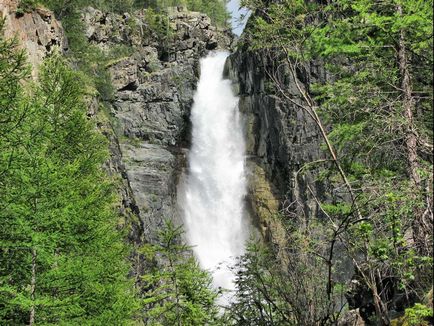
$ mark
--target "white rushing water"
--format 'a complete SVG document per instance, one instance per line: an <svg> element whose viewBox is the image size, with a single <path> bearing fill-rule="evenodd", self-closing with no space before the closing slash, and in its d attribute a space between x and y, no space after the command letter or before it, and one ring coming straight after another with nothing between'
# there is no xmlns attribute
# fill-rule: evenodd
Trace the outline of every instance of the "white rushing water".
<svg viewBox="0 0 434 326"><path fill-rule="evenodd" d="M243 253L248 227L246 222L243 201L246 191L245 164L245 146L238 108L238 98L234 96L231 87L231 81L223 79L224 63L229 53L223 52L217 52L209 55L201 60L201 74L191 114L192 128L192 146L189 156L189 173L185 184L184 200L185 224L187 237L202 268L207 269L213 272L214 286L234 290L234 275L226 266L235 264L235 258Z"/></svg>

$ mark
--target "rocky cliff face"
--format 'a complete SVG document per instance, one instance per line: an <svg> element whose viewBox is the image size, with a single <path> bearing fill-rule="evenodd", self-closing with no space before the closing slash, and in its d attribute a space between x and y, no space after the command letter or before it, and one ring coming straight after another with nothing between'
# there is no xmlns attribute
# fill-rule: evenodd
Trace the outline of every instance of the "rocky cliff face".
<svg viewBox="0 0 434 326"><path fill-rule="evenodd" d="M249 173L249 193L247 199L253 216L265 240L277 250L277 255L283 267L290 266L287 250L291 251L291 245L288 241L288 222L283 223L283 219L290 220L295 227L301 231L311 218L323 219L318 203L326 200L329 186L318 178L320 171L318 163L324 164L325 154L321 147L322 139L318 127L308 113L294 103L305 103L292 75L284 63L278 61L278 56L259 51L250 51L243 47L239 47L226 64L225 73L234 83L234 87L240 98L239 107L245 117L244 127L247 138L247 149ZM308 91L311 84L326 81L329 77L321 63L312 62L298 70L296 76L298 85ZM334 278L340 282L350 282L354 271L351 260L345 257L341 244L337 243L334 252L339 261L334 262L335 273ZM351 301L352 296L357 297L361 293L366 297L370 297L358 289L354 294L348 293L351 311L345 314L338 325L366 325L361 316L364 307L360 300L356 303ZM269 76L270 72L286 90L292 101L286 100L271 86L273 82Z"/></svg>
<svg viewBox="0 0 434 326"><path fill-rule="evenodd" d="M116 133L112 137L112 151L111 170L122 175L123 181L123 206L130 209L139 216L144 236L148 241L156 237L156 232L165 219L180 220L176 202L176 190L179 174L185 163L185 152L189 142L189 114L199 74L199 59L210 50L230 48L231 36L225 31L219 30L211 24L209 17L200 13L188 11L181 7L170 9L167 23L169 31L164 35L157 35L149 23L144 11L131 15L106 14L89 7L83 14L88 41L106 51L120 45L127 45L133 47L133 53L108 65L114 89L114 97L110 104L111 125Z"/></svg>
<svg viewBox="0 0 434 326"><path fill-rule="evenodd" d="M20 47L26 50L28 55L28 60L32 68L32 75L35 79L37 76L38 67L44 58L57 48L62 52L67 50L67 41L61 23L55 19L53 14L48 10L40 8L28 13L23 13L18 10L18 0L2 0L0 3L0 17L5 18L4 35L8 38L16 37L19 41Z"/></svg>
<svg viewBox="0 0 434 326"><path fill-rule="evenodd" d="M272 71L274 63L265 53L247 51L241 47L230 57L226 65L226 73L234 82L235 88L240 97L240 110L245 114L245 130L247 137L247 152L250 175L249 190L249 202L257 222L265 238L276 244L285 245L285 233L276 215L280 212L285 212L288 216L292 216L298 223L303 223L305 216L314 216L318 214L318 205L313 196L321 198L323 185L315 181L315 169L307 171L301 171L305 164L323 159L323 154L320 148L320 136L317 127L312 119L307 113L290 102L282 99L271 91L269 87L271 82L266 71ZM307 85L313 81L324 80L326 76L324 70L320 66L314 64L299 72L298 81L301 85ZM285 84L294 100L301 103L302 96L296 87L292 76L284 68L277 76Z"/></svg>
<svg viewBox="0 0 434 326"><path fill-rule="evenodd" d="M283 266L289 266L285 248L291 251L291 244L287 240L287 228L278 216L279 212L285 219L293 221L297 229L302 230L309 218L320 220L324 217L317 203L329 200L330 194L338 192L324 181L319 181L320 172L318 162L327 160L326 154L321 148L322 139L318 127L310 116L293 102L302 104L304 101L293 77L283 62L277 62L278 55L259 51L252 51L240 46L226 64L225 73L234 83L234 87L240 98L239 106L245 117L244 127L247 138L247 149L249 172L249 190L248 201L254 217L265 240L273 245ZM341 243L337 241L334 251L334 271L333 280L347 284L348 288L345 297L350 310L341 316L338 325L365 325L374 312L372 294L356 273L352 262ZM330 78L321 63L311 62L298 70L296 74L297 82L304 89L309 91L310 84L323 83ZM285 88L292 101L285 100L271 85L273 82L269 76L270 72ZM402 310L404 295L399 291L391 292L391 302ZM345 200L345 194L341 192L341 199ZM396 311L390 310L392 317Z"/></svg>

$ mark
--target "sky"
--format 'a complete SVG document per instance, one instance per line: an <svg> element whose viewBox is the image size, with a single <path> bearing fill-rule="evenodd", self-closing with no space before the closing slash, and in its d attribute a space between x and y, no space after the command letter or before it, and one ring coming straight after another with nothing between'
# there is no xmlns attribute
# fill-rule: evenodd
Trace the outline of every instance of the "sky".
<svg viewBox="0 0 434 326"><path fill-rule="evenodd" d="M240 4L240 0L230 0L227 5L228 10L232 13L232 17L231 22L233 31L236 35L240 35L245 26L245 25L247 21L247 15L246 17L241 23L240 21L240 17L241 15L245 15L249 11L247 9L243 8L239 11Z"/></svg>

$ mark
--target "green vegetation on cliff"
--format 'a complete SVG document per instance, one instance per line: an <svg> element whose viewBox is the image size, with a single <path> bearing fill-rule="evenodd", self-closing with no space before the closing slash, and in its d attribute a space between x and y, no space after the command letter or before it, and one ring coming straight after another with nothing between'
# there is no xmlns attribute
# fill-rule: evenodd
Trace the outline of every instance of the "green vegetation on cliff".
<svg viewBox="0 0 434 326"><path fill-rule="evenodd" d="M59 18L64 18L85 7L90 6L108 12L122 13L129 12L140 9L152 9L158 12L162 12L166 11L168 7L181 6L186 6L189 10L201 12L206 14L211 18L213 22L220 26L226 26L229 18L230 17L226 9L226 0L77 0L71 1L49 0L20 0L20 11L31 11L41 3L54 11Z"/></svg>

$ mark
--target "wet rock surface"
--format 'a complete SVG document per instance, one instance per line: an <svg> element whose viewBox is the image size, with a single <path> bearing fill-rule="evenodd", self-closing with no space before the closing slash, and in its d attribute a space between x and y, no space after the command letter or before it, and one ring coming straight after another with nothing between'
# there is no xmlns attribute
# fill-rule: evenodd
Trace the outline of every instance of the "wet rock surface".
<svg viewBox="0 0 434 326"><path fill-rule="evenodd" d="M86 27L85 32L89 42L108 52L117 47L127 45L133 49L131 54L109 63L107 67L110 73L114 90L114 97L110 102L111 123L119 146L112 154L115 170L124 178L124 183L130 189L124 191L123 202L133 203L134 211L139 216L145 240L152 241L166 218L180 223L180 214L177 206L176 191L179 175L185 164L185 153L189 145L190 127L189 116L194 94L200 71L199 59L211 50L228 49L232 41L230 33L213 26L208 16L178 7L170 9L167 17L168 31L166 35L158 35L147 20L146 11L120 15L103 13L93 8L86 8L81 16Z"/></svg>
<svg viewBox="0 0 434 326"><path fill-rule="evenodd" d="M253 209L256 220L264 237L274 243L285 246L285 239L281 237L285 233L274 216L279 212L284 212L295 218L300 218L300 224L305 216L314 216L319 214L319 208L315 198L323 198L323 184L315 182L316 174L316 169L303 170L305 164L324 159L324 154L320 147L321 140L318 128L308 113L291 102L284 99L270 87L271 81L266 72L271 71L274 64L267 55L257 52L248 51L241 47L234 54L230 56L225 69L225 73L234 83L234 89L240 96L239 106L245 120L244 126L247 139L247 153L250 166L250 176L248 200ZM306 85L311 81L326 78L325 72L313 64L298 76L297 82L301 85ZM277 77L285 84L290 95L296 102L302 103L302 96L296 86L293 78L284 68ZM269 193L266 197L273 198L280 204L269 207L266 213L260 199L267 188ZM266 182L268 187L260 186ZM258 184L258 179L263 181Z"/></svg>

